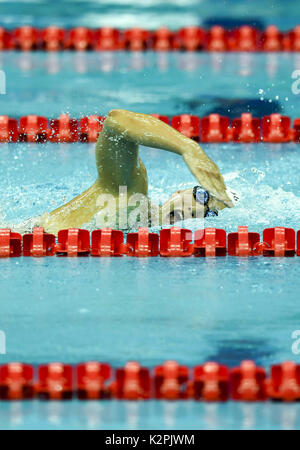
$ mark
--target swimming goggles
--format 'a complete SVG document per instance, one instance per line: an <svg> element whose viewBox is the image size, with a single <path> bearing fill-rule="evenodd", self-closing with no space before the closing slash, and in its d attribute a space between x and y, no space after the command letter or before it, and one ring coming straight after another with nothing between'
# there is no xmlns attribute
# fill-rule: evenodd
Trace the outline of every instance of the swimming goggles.
<svg viewBox="0 0 300 450"><path fill-rule="evenodd" d="M206 209L205 217L209 217L218 216L218 212L209 209L208 204L210 197L209 193L203 188L200 186L195 186L193 189L193 196L196 202L204 206L207 206L207 211Z"/></svg>

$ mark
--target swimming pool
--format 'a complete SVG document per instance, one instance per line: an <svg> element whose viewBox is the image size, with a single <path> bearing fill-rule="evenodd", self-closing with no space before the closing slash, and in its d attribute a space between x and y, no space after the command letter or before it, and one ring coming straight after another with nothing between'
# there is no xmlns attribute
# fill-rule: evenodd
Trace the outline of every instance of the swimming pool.
<svg viewBox="0 0 300 450"><path fill-rule="evenodd" d="M151 367L170 358L190 366L212 360L233 366L249 358L265 366L298 357L292 353L292 332L299 328L299 315L295 306L299 284L298 258L249 258L245 260L228 257L214 259L176 258L172 259L104 258L21 258L0 260L1 286L1 305L0 328L7 336L7 355L1 355L1 363L18 360L34 364L59 360L73 364L96 359L120 366L130 359ZM299 54L181 54L72 53L56 54L7 52L0 54L1 66L7 76L7 95L0 97L2 109L7 115L18 116L33 113L53 117L68 111L73 118L95 113L105 114L112 108L120 107L142 112L167 114L194 113L202 116L214 111L235 117L248 110L260 116L277 111L297 118L300 97L291 93L291 74L299 65ZM300 428L298 405L249 405L228 403L224 405L204 405L191 402L179 403L83 403L73 401L67 404L0 403L1 428L36 428L127 428ZM234 232L239 225L248 225L250 230L260 232L268 226L286 226L298 229L300 209L298 165L300 147L296 144L230 144L203 144L208 154L215 160L229 185L240 194L241 200L235 209L224 211L216 218L210 218L207 224ZM0 176L1 194L0 227L16 223L49 210L70 199L92 184L96 175L93 144L1 144ZM192 187L195 182L179 156L142 147L141 155L148 170L150 193L168 196L179 188ZM190 220L182 224L195 231L200 224Z"/></svg>

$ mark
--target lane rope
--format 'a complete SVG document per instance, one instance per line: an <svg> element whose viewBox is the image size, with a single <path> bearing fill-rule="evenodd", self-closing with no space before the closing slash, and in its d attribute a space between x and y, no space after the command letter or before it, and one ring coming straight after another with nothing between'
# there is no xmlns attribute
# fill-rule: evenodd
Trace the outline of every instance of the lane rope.
<svg viewBox="0 0 300 450"><path fill-rule="evenodd" d="M34 50L55 51L71 50L80 51L92 50L97 51L116 51L120 50L135 51L144 51L148 50L159 51L169 51L174 50L189 51L230 52L228 51L269 52L300 51L300 25L286 32L282 32L274 25L269 26L264 30L246 25L229 30L217 25L207 29L194 26L190 26L174 31L164 27L153 31L140 28L132 28L124 30L108 27L93 29L85 27L78 27L70 29L65 29L55 26L51 26L41 29L30 26L23 26L10 30L0 27L0 50L13 50L30 51Z"/></svg>
<svg viewBox="0 0 300 450"><path fill-rule="evenodd" d="M152 114L186 136L198 142L209 143L224 143L228 142L245 143L277 143L300 142L300 118L294 118L293 124L290 117L276 113L260 118L255 118L249 113L242 113L241 117L230 120L228 117L215 114L200 118L196 115L184 114L174 116L170 118L166 115ZM61 143L84 142L95 143L102 130L105 116L92 115L75 119L66 114L62 114L57 118L49 119L45 117L31 114L18 119L4 115L0 115L0 143L19 142L42 143L46 142Z"/></svg>
<svg viewBox="0 0 300 450"><path fill-rule="evenodd" d="M300 365L290 361L285 362L271 366L270 370L257 366L254 361L245 360L237 367L231 369L224 365L214 362L209 362L190 368L175 361L168 361L151 369L142 366L137 362L133 361L129 362L123 367L114 369L108 364L94 361L79 364L75 366L61 363L53 363L41 365L37 367L17 362L7 364L0 366L0 400L20 400L27 399L62 400L77 398L84 400L114 399L125 400L145 400L149 399L166 400L178 400L191 399L199 401L247 401L252 402L270 400L289 402L300 400Z"/></svg>
<svg viewBox="0 0 300 450"><path fill-rule="evenodd" d="M35 227L32 233L22 235L7 229L0 229L0 258L23 257L30 257L60 256L75 257L83 256L102 257L132 256L137 257L213 257L231 256L246 257L254 256L275 257L289 257L300 256L300 230L296 233L293 228L277 227L263 229L262 240L259 233L249 231L247 226L239 226L237 232L226 233L225 229L211 228L198 229L194 233L190 230L178 227L174 227L162 229L159 234L150 232L147 227L140 227L137 232L131 232L126 235L126 243L122 231L109 228L98 229L91 232L83 229L71 228L59 231L57 238L52 234L46 233L42 227Z"/></svg>

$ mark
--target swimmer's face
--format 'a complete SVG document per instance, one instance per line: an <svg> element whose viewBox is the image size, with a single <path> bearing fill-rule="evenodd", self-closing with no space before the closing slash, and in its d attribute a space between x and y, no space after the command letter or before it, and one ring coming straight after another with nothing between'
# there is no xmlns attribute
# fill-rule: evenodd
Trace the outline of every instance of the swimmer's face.
<svg viewBox="0 0 300 450"><path fill-rule="evenodd" d="M216 216L218 209L223 209L224 205L211 198L207 192L199 186L194 188L176 191L171 197L171 198L162 205L162 215L163 223L168 223L173 224L178 221L193 218L204 218L210 211L214 211Z"/></svg>

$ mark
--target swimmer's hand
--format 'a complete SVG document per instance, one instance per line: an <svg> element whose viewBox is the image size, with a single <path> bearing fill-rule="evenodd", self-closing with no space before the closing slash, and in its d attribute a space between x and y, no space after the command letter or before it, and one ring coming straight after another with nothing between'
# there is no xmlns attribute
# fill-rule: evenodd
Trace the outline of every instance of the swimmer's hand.
<svg viewBox="0 0 300 450"><path fill-rule="evenodd" d="M216 200L228 207L233 207L234 204L226 192L226 186L217 165L210 159L199 145L195 143L195 146L183 150L182 155L187 165L202 187L208 191Z"/></svg>

